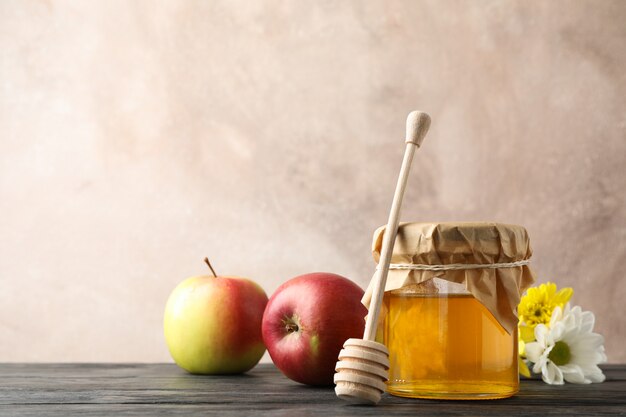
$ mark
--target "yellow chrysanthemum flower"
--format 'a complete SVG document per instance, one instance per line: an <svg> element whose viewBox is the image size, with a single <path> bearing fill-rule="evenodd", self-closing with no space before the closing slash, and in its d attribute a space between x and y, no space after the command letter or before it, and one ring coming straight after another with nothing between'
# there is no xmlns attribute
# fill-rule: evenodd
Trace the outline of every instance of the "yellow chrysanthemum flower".
<svg viewBox="0 0 626 417"><path fill-rule="evenodd" d="M549 282L536 287L530 288L522 298L518 307L518 315L521 322L524 322L520 327L522 339L528 341L531 329L534 333L534 327L538 324L549 324L553 309L558 306L562 308L570 299L573 294L573 289L569 287L557 291L557 286L553 283Z"/></svg>

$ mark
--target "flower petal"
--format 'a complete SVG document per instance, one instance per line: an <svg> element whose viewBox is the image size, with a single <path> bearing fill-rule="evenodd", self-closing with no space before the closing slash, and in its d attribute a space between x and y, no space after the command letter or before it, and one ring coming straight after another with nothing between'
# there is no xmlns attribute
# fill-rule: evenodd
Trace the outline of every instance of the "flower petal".
<svg viewBox="0 0 626 417"><path fill-rule="evenodd" d="M522 341L527 343L535 341L534 331L534 327L532 326L524 325L520 325L519 327L520 335L519 333L520 338Z"/></svg>
<svg viewBox="0 0 626 417"><path fill-rule="evenodd" d="M552 373L552 384L557 385L561 385L564 383L563 378L563 374L559 367L554 364L555 363L549 362L547 364L547 368L549 373Z"/></svg>
<svg viewBox="0 0 626 417"><path fill-rule="evenodd" d="M604 340L603 336L596 333L589 333L581 335L577 335L577 337L565 337L564 340L571 346L572 354L577 356L599 351L602 346L603 348Z"/></svg>
<svg viewBox="0 0 626 417"><path fill-rule="evenodd" d="M540 360L540 358L544 352L545 349L537 342L532 342L527 344L526 343L525 350L526 356L531 362L538 363Z"/></svg>
<svg viewBox="0 0 626 417"><path fill-rule="evenodd" d="M555 298L555 302L560 304L564 304L568 302L572 296L573 294L573 289L570 287L565 287L567 288L563 288L556 293Z"/></svg>
<svg viewBox="0 0 626 417"><path fill-rule="evenodd" d="M558 373L561 377L561 381L560 384L562 384L562 375L559 370L557 366L552 363L553 362L548 361L543 365L541 369L542 373L542 380L546 383L551 385L554 384L559 384L558 379Z"/></svg>
<svg viewBox="0 0 626 417"><path fill-rule="evenodd" d="M587 380L580 366L573 364L569 364L560 367L561 372L562 370L564 380L571 383L583 384L587 384L591 382L588 378Z"/></svg>
<svg viewBox="0 0 626 417"><path fill-rule="evenodd" d="M552 312L552 314L550 320L550 328L554 327L555 324L560 321L563 317L562 310L560 306L556 306Z"/></svg>
<svg viewBox="0 0 626 417"><path fill-rule="evenodd" d="M602 371L597 365L593 364L585 364L580 366L582 371L586 378L595 383L603 382L605 380L605 376Z"/></svg>
<svg viewBox="0 0 626 417"><path fill-rule="evenodd" d="M541 367L541 371L542 379L544 382L548 384L552 384L554 380L554 374L553 372L549 372L548 368L548 364L546 361Z"/></svg>
<svg viewBox="0 0 626 417"><path fill-rule="evenodd" d="M595 322L595 317L593 313L589 311L586 311L582 313L581 318L581 324L580 331L584 333L589 333L593 331L593 329Z"/></svg>
<svg viewBox="0 0 626 417"><path fill-rule="evenodd" d="M564 313L562 319L563 324L568 331L572 331L578 332L580 317L580 308L577 306L570 310L570 304L568 303L565 308Z"/></svg>
<svg viewBox="0 0 626 417"><path fill-rule="evenodd" d="M530 378L531 374L530 375L530 371L525 361L520 358L519 358L518 362L519 368L519 374L525 377Z"/></svg>
<svg viewBox="0 0 626 417"><path fill-rule="evenodd" d="M585 372L585 376L593 383L600 383L604 381L606 377L605 376L600 368L596 366L594 366L592 370Z"/></svg>
<svg viewBox="0 0 626 417"><path fill-rule="evenodd" d="M563 335L565 332L565 327L562 322L558 322L553 325L550 330L551 340L554 341L558 341L562 339Z"/></svg>
<svg viewBox="0 0 626 417"><path fill-rule="evenodd" d="M542 324L538 324L535 328L535 339L541 346L545 348L547 346L546 341L546 337L548 333L549 332L547 327L546 326Z"/></svg>

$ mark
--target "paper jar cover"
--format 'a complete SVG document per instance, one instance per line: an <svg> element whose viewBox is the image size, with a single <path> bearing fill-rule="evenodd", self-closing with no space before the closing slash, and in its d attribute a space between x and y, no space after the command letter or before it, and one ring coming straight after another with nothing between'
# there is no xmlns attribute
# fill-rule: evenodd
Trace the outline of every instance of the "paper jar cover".
<svg viewBox="0 0 626 417"><path fill-rule="evenodd" d="M527 230L521 226L495 223L403 223L399 226L391 259L391 264L413 264L432 265L509 263L529 259L532 254ZM385 288L386 292L425 282L435 277L459 284L464 284L466 289L488 309L509 334L515 331L518 321L516 312L521 295L535 280L533 272L527 265L513 267L449 270L442 271L424 270L390 269ZM374 259L379 262L385 228L385 225L375 230L372 248ZM362 300L365 307L369 306L373 286L371 281Z"/></svg>

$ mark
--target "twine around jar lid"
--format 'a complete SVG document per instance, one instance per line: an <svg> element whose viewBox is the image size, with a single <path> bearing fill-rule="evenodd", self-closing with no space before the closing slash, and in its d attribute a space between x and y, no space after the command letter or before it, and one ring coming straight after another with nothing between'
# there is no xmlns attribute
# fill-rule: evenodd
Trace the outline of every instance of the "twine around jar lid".
<svg viewBox="0 0 626 417"><path fill-rule="evenodd" d="M527 231L521 226L496 223L402 223L399 227L391 259L391 264L386 284L385 292L425 282L435 277L464 285L469 292L489 310L508 333L512 333L517 325L516 311L521 295L535 280L534 275L528 265L532 252ZM372 250L377 263L379 259L385 227L377 228L374 234ZM372 289L368 287L362 301L365 306L369 306Z"/></svg>

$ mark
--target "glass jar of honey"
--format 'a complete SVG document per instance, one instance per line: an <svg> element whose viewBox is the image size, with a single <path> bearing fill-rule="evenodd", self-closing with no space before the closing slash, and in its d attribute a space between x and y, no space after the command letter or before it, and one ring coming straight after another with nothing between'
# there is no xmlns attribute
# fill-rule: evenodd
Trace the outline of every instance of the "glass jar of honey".
<svg viewBox="0 0 626 417"><path fill-rule="evenodd" d="M394 248L384 296L377 338L389 348L390 369L387 389L390 394L406 397L442 399L493 399L510 397L519 390L517 323L516 310L521 293L535 281L528 264L531 253L527 232L523 227L493 223L406 223L400 225ZM374 254L376 259L380 249L384 227L376 231L374 239Z"/></svg>

